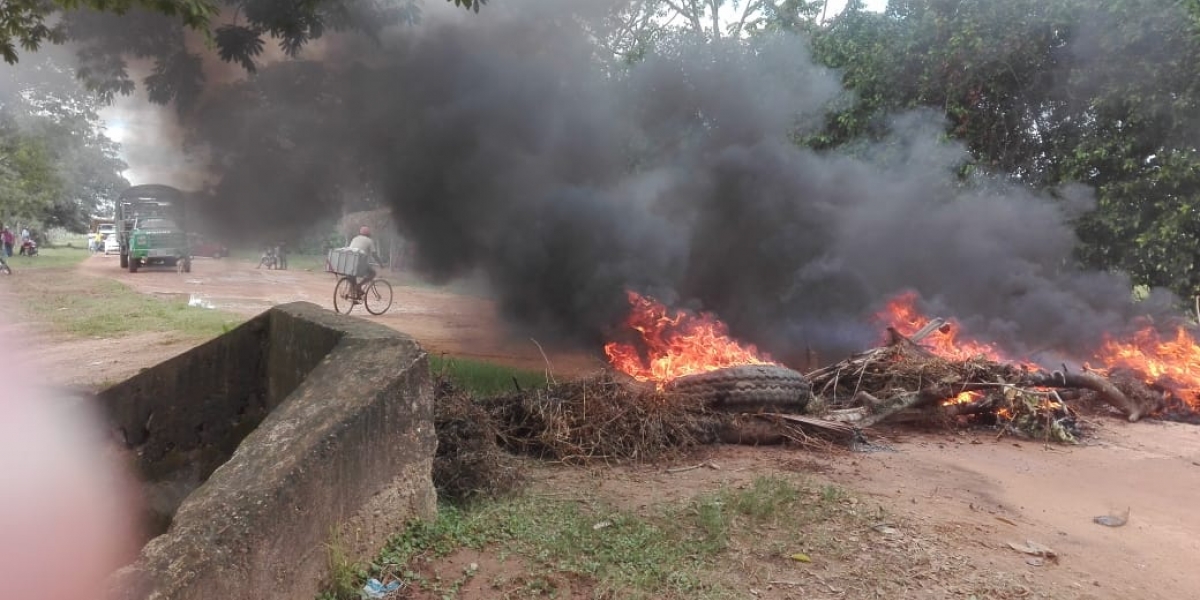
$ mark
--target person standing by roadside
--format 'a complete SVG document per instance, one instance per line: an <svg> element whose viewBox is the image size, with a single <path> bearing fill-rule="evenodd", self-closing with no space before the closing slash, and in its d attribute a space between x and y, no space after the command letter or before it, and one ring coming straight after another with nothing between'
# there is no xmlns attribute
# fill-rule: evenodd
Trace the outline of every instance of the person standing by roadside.
<svg viewBox="0 0 1200 600"><path fill-rule="evenodd" d="M2 243L2 248L0 248L3 252L5 256L10 257L12 256L12 250L14 243L14 235L6 225L0 232L0 243Z"/></svg>

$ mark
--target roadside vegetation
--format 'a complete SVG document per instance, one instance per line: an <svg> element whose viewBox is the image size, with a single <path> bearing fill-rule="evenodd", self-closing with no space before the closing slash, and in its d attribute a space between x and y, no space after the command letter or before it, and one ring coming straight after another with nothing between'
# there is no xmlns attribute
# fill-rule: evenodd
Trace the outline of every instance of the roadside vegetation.
<svg viewBox="0 0 1200 600"><path fill-rule="evenodd" d="M614 499L533 488L508 497L460 505L444 504L433 523L415 522L392 540L370 565L334 564L336 587L321 595L325 600L355 598L367 576L383 581L397 580L432 597L451 598L476 577L499 598L570 597L574 594L600 598L742 598L746 592L733 586L741 578L728 576L747 558L786 570L805 569L817 555L824 560L845 557L848 550L832 532L842 530L869 531L869 519L846 503L844 492L796 478L771 475L758 477L739 487L718 486L681 502L665 502L634 510L620 507ZM477 562L450 574L439 568L438 561L466 552L495 559L484 573Z"/></svg>
<svg viewBox="0 0 1200 600"><path fill-rule="evenodd" d="M930 536L874 502L868 502L812 473L812 456L801 466L765 461L724 468L725 456L703 447L666 456L623 460L559 461L515 451L501 440L515 432L501 431L486 408L499 399L513 398L516 380L525 393L557 398L571 384L549 384L541 374L456 358L432 357L430 366L439 388L435 399L438 448L432 471L440 506L432 522L410 521L369 561L352 560L335 534L328 546L329 576L318 600L360 599L368 582L399 587L391 597L412 599L541 598L701 599L718 600L752 597L797 598L1072 598L1076 596L1034 592L1010 573L980 567L960 550L964 542L944 532ZM605 428L597 426L594 435L605 436Z"/></svg>
<svg viewBox="0 0 1200 600"><path fill-rule="evenodd" d="M548 382L544 373L520 369L515 369L486 362L442 355L431 355L429 359L432 373L440 379L451 381L460 388L478 395L487 395L511 391L517 388L528 389L543 386Z"/></svg>
<svg viewBox="0 0 1200 600"><path fill-rule="evenodd" d="M175 332L184 337L202 339L219 335L240 323L245 318L222 311L189 306L187 297L158 298L139 293L116 281L82 275L75 272L76 267L91 254L85 249L66 246L40 249L37 256L29 258L15 256L9 260L15 274L1 282L15 297L21 312L31 319L45 323L55 332L78 337L116 337L146 332Z"/></svg>

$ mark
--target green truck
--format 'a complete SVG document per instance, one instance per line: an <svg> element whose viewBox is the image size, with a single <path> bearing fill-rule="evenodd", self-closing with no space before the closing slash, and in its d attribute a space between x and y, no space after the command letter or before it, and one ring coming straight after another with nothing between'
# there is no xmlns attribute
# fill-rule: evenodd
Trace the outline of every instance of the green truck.
<svg viewBox="0 0 1200 600"><path fill-rule="evenodd" d="M116 203L115 218L120 249L120 266L135 274L140 267L155 264L178 268L184 272L191 272L191 255L186 227L186 206L184 192L166 185L150 184L131 187L121 193Z"/></svg>

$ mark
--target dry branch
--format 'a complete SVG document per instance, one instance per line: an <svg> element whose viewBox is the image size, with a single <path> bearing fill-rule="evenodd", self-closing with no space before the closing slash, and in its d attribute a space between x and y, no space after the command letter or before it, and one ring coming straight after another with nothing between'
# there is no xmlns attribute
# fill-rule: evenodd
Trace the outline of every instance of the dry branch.
<svg viewBox="0 0 1200 600"><path fill-rule="evenodd" d="M1109 381L1095 372L1077 372L1055 371L1051 373L1034 373L1029 376L1027 384L1033 387L1086 389L1095 392L1099 398L1125 413L1131 422L1136 422L1149 411L1155 409L1134 402L1124 393Z"/></svg>

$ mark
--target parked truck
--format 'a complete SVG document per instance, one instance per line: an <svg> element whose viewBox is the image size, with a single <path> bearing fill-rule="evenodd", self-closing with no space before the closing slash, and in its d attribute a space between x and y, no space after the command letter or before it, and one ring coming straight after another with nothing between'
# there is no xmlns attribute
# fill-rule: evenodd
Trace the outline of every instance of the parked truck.
<svg viewBox="0 0 1200 600"><path fill-rule="evenodd" d="M131 187L122 192L116 201L115 218L120 249L120 266L135 274L141 266L156 264L180 268L184 272L191 272L191 255L186 227L186 198L182 191L169 186L157 184L148 184Z"/></svg>

